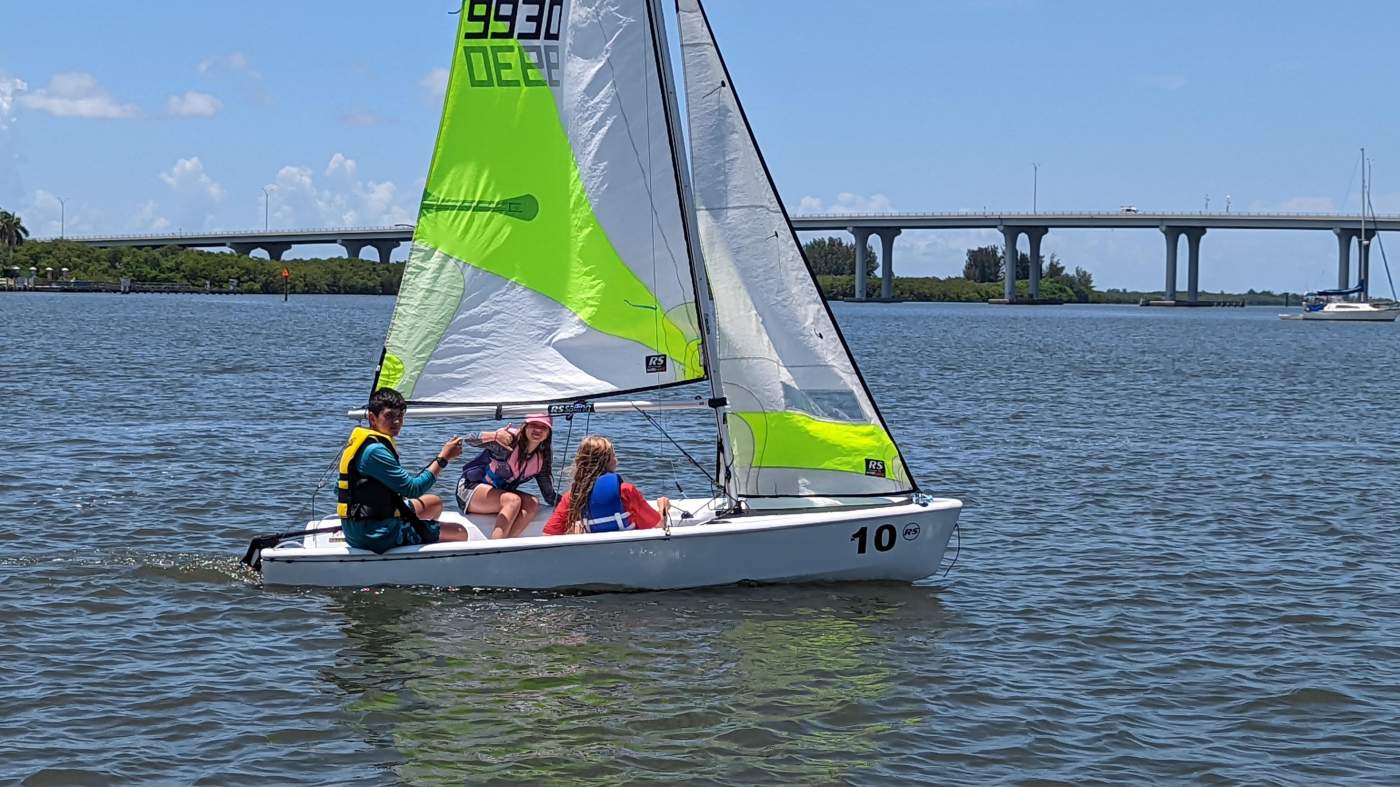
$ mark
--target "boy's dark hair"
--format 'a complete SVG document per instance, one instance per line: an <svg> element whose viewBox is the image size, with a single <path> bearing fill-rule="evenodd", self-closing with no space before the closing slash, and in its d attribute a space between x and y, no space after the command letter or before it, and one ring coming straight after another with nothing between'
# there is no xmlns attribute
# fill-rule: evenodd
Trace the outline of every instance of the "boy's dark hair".
<svg viewBox="0 0 1400 787"><path fill-rule="evenodd" d="M370 398L367 411L376 415L386 410L401 411L406 410L407 404L401 394L393 388L384 387L375 391Z"/></svg>

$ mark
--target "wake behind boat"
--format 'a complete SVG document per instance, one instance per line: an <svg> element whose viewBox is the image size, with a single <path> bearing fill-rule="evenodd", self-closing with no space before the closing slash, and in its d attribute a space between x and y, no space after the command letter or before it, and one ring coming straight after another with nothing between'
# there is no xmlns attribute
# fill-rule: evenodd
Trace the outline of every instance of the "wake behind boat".
<svg viewBox="0 0 1400 787"><path fill-rule="evenodd" d="M410 418L496 418L692 408L709 411L715 429L713 488L709 498L680 501L659 529L540 536L547 510L540 513L521 538L489 540L486 517L445 514L441 520L466 527L468 541L399 547L380 554L346 547L333 518L309 522L301 531L255 539L247 555L271 584L350 586L405 584L495 588L681 588L750 581L915 580L937 572L962 503L921 494L820 292L754 139L699 0L677 3L690 131L686 158L660 0L551 0L548 14L527 14L530 4L475 1L461 12L443 116L405 274L371 391L385 386L403 394ZM605 399L691 383L709 383L709 397L682 404Z"/></svg>

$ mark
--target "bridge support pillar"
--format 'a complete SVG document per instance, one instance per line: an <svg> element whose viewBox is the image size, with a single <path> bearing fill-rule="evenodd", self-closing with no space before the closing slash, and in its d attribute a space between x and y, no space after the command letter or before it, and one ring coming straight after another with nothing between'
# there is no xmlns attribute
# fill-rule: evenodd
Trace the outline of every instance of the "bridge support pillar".
<svg viewBox="0 0 1400 787"><path fill-rule="evenodd" d="M271 260L280 262L284 254L292 248L292 243L264 243L261 247L268 255Z"/></svg>
<svg viewBox="0 0 1400 787"><path fill-rule="evenodd" d="M1176 297L1177 277L1177 255L1180 237L1183 231L1179 228L1163 226L1161 228L1166 240L1166 267L1164 293L1164 299L1168 301L1175 301Z"/></svg>
<svg viewBox="0 0 1400 787"><path fill-rule="evenodd" d="M1028 239L1030 263L1029 270L1029 296L1033 302L1040 297L1040 285L1041 273L1040 254L1041 240L1048 232L1048 228L1042 227L1038 227L1025 230Z"/></svg>
<svg viewBox="0 0 1400 787"><path fill-rule="evenodd" d="M342 240L338 243L345 249L347 258L355 259L359 259L364 246L369 245L367 241L352 240Z"/></svg>
<svg viewBox="0 0 1400 787"><path fill-rule="evenodd" d="M1360 248L1358 270L1358 285L1362 288L1359 298L1362 302L1368 301L1370 284L1369 269L1369 254L1371 241L1375 234L1375 230L1367 229L1359 239Z"/></svg>
<svg viewBox="0 0 1400 787"><path fill-rule="evenodd" d="M866 247L872 230L861 228L851 227L847 229L853 235L855 246L854 292L853 299L857 301L866 301L866 290L867 268Z"/></svg>
<svg viewBox="0 0 1400 787"><path fill-rule="evenodd" d="M251 243L229 243L228 246L235 254L242 256L250 256L252 252L259 247L255 244Z"/></svg>
<svg viewBox="0 0 1400 787"><path fill-rule="evenodd" d="M392 252L400 245L398 241L376 241L373 245L378 253L379 262L385 264L389 263Z"/></svg>
<svg viewBox="0 0 1400 787"><path fill-rule="evenodd" d="M1188 301L1194 303L1198 301L1199 261L1200 242L1206 232L1206 228L1193 228L1183 231L1188 240Z"/></svg>
<svg viewBox="0 0 1400 787"><path fill-rule="evenodd" d="M1333 231L1338 241L1338 276L1337 289L1346 289L1350 287L1350 256L1352 239L1357 236L1358 230L1346 228L1334 228Z"/></svg>
<svg viewBox="0 0 1400 787"><path fill-rule="evenodd" d="M893 272L892 251L895 238L903 232L898 229L883 229L878 232L882 242L882 254L881 269L882 273L881 286L881 300L889 300L893 299Z"/></svg>
<svg viewBox="0 0 1400 787"><path fill-rule="evenodd" d="M1016 264L1018 255L1017 244L1019 236L1023 230L1019 227L1011 227L1003 226L999 228L1003 235L1004 243L1004 298L1009 304L1015 301Z"/></svg>

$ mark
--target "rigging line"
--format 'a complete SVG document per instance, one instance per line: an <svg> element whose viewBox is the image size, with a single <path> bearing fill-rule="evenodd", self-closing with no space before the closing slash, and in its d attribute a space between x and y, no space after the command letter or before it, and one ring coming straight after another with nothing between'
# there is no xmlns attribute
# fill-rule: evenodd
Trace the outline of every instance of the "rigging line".
<svg viewBox="0 0 1400 787"><path fill-rule="evenodd" d="M603 58L608 67L611 78L612 90L629 144L633 152L635 161L642 170L644 184L647 192L653 232L660 225L661 219L657 210L650 169L643 165L641 154L632 131L632 123L617 87L619 83L617 73L611 57ZM685 283L676 269L676 257L671 247L671 243L663 228L661 235L679 287L684 291ZM594 15L596 25L607 41L607 48L611 48L612 42L616 40L617 36L608 32L600 15ZM648 110L648 150L650 145L650 89L645 90ZM657 283L653 274L652 286ZM659 64L657 70L659 83ZM650 162L650 154L648 154L648 165ZM646 38L650 41L650 33ZM679 192L679 183L676 188ZM655 260L653 254L653 265Z"/></svg>
<svg viewBox="0 0 1400 787"><path fill-rule="evenodd" d="M734 205L711 206L704 208L709 212L721 212L739 210L758 210L776 215L782 215L781 211L769 205L761 204L732 204Z"/></svg>
<svg viewBox="0 0 1400 787"><path fill-rule="evenodd" d="M959 523L955 519L954 526L954 532L957 536L955 556L943 574L941 578L946 578L948 574L955 565L960 555L961 545L961 540Z"/></svg>
<svg viewBox="0 0 1400 787"><path fill-rule="evenodd" d="M674 461L672 455L667 455L666 461L667 461L672 483L676 488L683 498L685 493L679 481ZM662 411L660 417L663 427L666 419L666 412Z"/></svg>
<svg viewBox="0 0 1400 787"><path fill-rule="evenodd" d="M1396 292L1384 248L1381 233L1376 232L1375 237L1376 242L1381 254L1388 281L1392 294L1392 300L1396 299ZM1367 201L1373 216L1375 215L1375 210L1368 194Z"/></svg>
<svg viewBox="0 0 1400 787"><path fill-rule="evenodd" d="M554 478L562 480L565 466L568 464L568 453L571 443L574 415L568 414L565 416L569 426L566 435L566 441L563 452L561 452L557 470Z"/></svg>
<svg viewBox="0 0 1400 787"><path fill-rule="evenodd" d="M670 435L649 413L634 404L633 407L639 413L686 457L689 462L703 473L713 486L716 483L714 477L682 446L675 440Z"/></svg>
<svg viewBox="0 0 1400 787"><path fill-rule="evenodd" d="M1347 202L1347 198L1350 194L1351 189L1356 180L1357 168L1361 165L1357 164L1353 169L1349 178L1347 186L1342 198L1338 204L1343 207L1339 209L1344 211Z"/></svg>
<svg viewBox="0 0 1400 787"><path fill-rule="evenodd" d="M311 495L310 507L311 511L311 519L316 520L315 511L316 499L321 490L325 487L330 471L338 466L340 458L343 448L337 450L331 462L322 473Z"/></svg>
<svg viewBox="0 0 1400 787"><path fill-rule="evenodd" d="M676 488L683 498L685 494L684 491L678 479L675 464L671 455L667 455L666 459L670 473L672 483ZM666 412L661 410L660 419L663 429L666 419Z"/></svg>
<svg viewBox="0 0 1400 787"><path fill-rule="evenodd" d="M648 181L648 192L650 201L655 202L649 186L653 171L652 138L652 125L651 92L647 87L646 76L651 47L643 46L643 56L644 66L642 75L643 91L645 99L646 141L646 177ZM656 221L649 222L650 240L651 283L654 288L657 280ZM660 309L655 309L653 316L653 346L661 346L661 316ZM661 371L654 373L657 381L661 381Z"/></svg>

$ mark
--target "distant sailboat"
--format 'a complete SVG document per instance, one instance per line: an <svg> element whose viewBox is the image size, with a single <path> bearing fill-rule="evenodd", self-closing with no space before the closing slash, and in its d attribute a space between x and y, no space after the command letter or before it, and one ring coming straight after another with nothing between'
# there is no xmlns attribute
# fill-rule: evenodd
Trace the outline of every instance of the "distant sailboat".
<svg viewBox="0 0 1400 787"><path fill-rule="evenodd" d="M1362 202L1359 243L1358 282L1354 287L1323 290L1306 293L1300 304L1301 312L1278 315L1285 320L1391 322L1400 316L1400 304L1393 301L1372 301L1369 297L1369 275L1367 246L1370 242L1366 234L1366 216L1370 203L1368 185L1368 165L1363 147L1361 153ZM1389 276L1388 261L1383 259Z"/></svg>
<svg viewBox="0 0 1400 787"><path fill-rule="evenodd" d="M394 387L410 401L409 417L515 417L532 413L625 412L687 407L712 410L716 431L715 496L673 502L673 518L659 529L561 536L539 536L546 510L522 538L490 541L487 517L443 515L469 529L469 541L402 547L381 555L349 548L333 533L335 518L313 521L276 546L256 541L248 553L269 583L320 585L418 584L511 588L680 588L753 581L916 580L937 571L962 504L921 494L813 278L747 123L699 0L678 2L689 126L689 162L685 155L660 0L551 0L537 3L477 1L462 8L444 111L409 260L373 386ZM711 396L691 403L599 399L705 381Z"/></svg>

